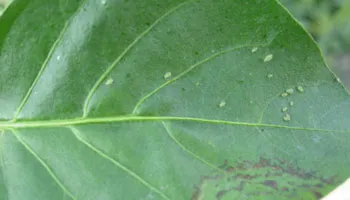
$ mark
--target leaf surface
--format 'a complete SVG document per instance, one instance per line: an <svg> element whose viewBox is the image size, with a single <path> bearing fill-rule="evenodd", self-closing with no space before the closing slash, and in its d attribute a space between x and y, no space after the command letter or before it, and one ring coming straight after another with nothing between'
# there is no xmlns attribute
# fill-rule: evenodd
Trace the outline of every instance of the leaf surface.
<svg viewBox="0 0 350 200"><path fill-rule="evenodd" d="M256 199L311 199L320 198L349 176L350 97L326 66L317 46L308 35L275 0L242 1L234 0L168 0L164 1L140 0L67 1L63 0L14 0L0 19L0 199L144 199Z"/></svg>

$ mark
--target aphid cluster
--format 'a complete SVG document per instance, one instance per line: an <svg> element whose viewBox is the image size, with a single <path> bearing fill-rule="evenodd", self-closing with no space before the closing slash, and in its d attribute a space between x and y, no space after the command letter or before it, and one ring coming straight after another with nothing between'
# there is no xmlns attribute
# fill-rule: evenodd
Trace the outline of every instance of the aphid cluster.
<svg viewBox="0 0 350 200"><path fill-rule="evenodd" d="M226 105L226 101L224 100L222 100L219 104L218 106L221 108L225 106Z"/></svg>
<svg viewBox="0 0 350 200"><path fill-rule="evenodd" d="M291 120L291 118L289 114L287 112L284 117L283 115L283 120L286 121L286 122Z"/></svg>
<svg viewBox="0 0 350 200"><path fill-rule="evenodd" d="M301 86L296 86L295 88L291 88L287 89L282 93L281 94L282 97L288 97L286 96L294 94L295 91L299 91L297 92L302 93L304 92L304 88ZM291 117L289 113L287 111L290 109L287 107L282 107L281 110L284 114L283 118L282 116L283 121L287 122L291 120ZM293 107L294 105L294 101L290 101L289 104L290 107Z"/></svg>
<svg viewBox="0 0 350 200"><path fill-rule="evenodd" d="M251 52L253 53L257 51L258 49L258 47L253 47L255 48L252 48Z"/></svg>
<svg viewBox="0 0 350 200"><path fill-rule="evenodd" d="M294 88L291 88L287 89L282 93L281 94L282 97L285 97L294 93L295 91L295 89ZM297 86L296 89L298 92L302 93L304 92L304 88L301 86Z"/></svg>
<svg viewBox="0 0 350 200"><path fill-rule="evenodd" d="M269 54L264 58L264 62L268 62L272 60L273 58L273 54Z"/></svg>
<svg viewBox="0 0 350 200"><path fill-rule="evenodd" d="M170 72L166 72L164 75L164 79L169 79L172 75L172 73Z"/></svg>
<svg viewBox="0 0 350 200"><path fill-rule="evenodd" d="M115 81L111 78L109 78L105 83L105 85L110 85Z"/></svg>

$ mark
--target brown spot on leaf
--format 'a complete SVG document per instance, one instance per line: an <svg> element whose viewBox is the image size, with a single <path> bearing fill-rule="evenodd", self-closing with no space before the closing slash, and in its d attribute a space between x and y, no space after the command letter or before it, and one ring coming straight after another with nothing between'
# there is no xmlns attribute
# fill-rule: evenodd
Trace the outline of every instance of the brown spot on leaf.
<svg viewBox="0 0 350 200"><path fill-rule="evenodd" d="M225 190L221 190L223 191L219 191L216 196L217 199L221 199L223 195L228 191Z"/></svg>
<svg viewBox="0 0 350 200"><path fill-rule="evenodd" d="M264 185L270 187L275 188L273 189L277 189L277 182L273 180L266 180L265 182L264 180Z"/></svg>
<svg viewBox="0 0 350 200"><path fill-rule="evenodd" d="M312 191L316 198L319 199L323 197L323 196L320 192L314 191Z"/></svg>
<svg viewBox="0 0 350 200"><path fill-rule="evenodd" d="M294 162L279 159L269 160L261 157L258 162L254 162L245 160L233 164L225 160L222 166L220 166L221 172L214 172L210 175L202 176L199 184L194 188L197 189L193 192L191 200L202 200L202 198L209 199L221 199L239 195L243 195L247 197L259 196L259 198L262 196L267 199L280 195L280 197L295 198L301 195L300 191L307 191L318 198L322 197L321 191L325 188L333 187L337 182L335 177L327 178L321 177L317 175L318 173L314 171L307 171L295 166ZM261 189L251 189L254 188L260 188L265 186L267 190ZM277 192L270 192L272 187ZM212 194L208 193L208 191L217 191Z"/></svg>

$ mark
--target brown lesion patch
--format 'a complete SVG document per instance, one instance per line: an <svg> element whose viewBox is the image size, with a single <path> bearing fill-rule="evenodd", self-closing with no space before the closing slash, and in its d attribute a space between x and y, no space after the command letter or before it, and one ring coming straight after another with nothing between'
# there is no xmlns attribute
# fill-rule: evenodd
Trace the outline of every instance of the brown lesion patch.
<svg viewBox="0 0 350 200"><path fill-rule="evenodd" d="M219 200L228 198L231 199L238 199L243 196L254 199L254 197L261 196L267 199L292 199L304 196L313 197L315 199L319 199L336 186L338 183L334 177L326 178L317 176L315 172L307 171L293 165L289 162L281 160L271 162L270 160L262 158L256 163L245 161L231 165L226 160L220 168L226 172L226 174L218 173L201 177L199 184L195 186L195 189L190 200L208 200L215 199Z"/></svg>

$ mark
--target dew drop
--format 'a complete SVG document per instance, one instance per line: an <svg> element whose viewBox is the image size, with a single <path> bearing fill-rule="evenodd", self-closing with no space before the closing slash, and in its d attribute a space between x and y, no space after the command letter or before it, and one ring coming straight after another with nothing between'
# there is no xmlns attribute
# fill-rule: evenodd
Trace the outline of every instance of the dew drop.
<svg viewBox="0 0 350 200"><path fill-rule="evenodd" d="M221 108L225 106L226 106L226 101L224 100L222 100L219 104L218 106Z"/></svg>
<svg viewBox="0 0 350 200"><path fill-rule="evenodd" d="M172 75L172 73L170 72L166 72L164 75L165 80L166 79L169 79Z"/></svg>
<svg viewBox="0 0 350 200"><path fill-rule="evenodd" d="M272 60L273 58L273 56L274 55L270 54L268 55L264 58L264 62L268 62Z"/></svg>
<svg viewBox="0 0 350 200"><path fill-rule="evenodd" d="M258 49L258 47L253 47L255 48L252 48L251 52L253 53L257 51Z"/></svg>
<svg viewBox="0 0 350 200"><path fill-rule="evenodd" d="M302 86L298 86L297 89L298 91L302 93L303 91L304 93L304 88Z"/></svg>
<svg viewBox="0 0 350 200"><path fill-rule="evenodd" d="M105 85L111 85L112 84L114 80L111 78L109 78L105 83Z"/></svg>

